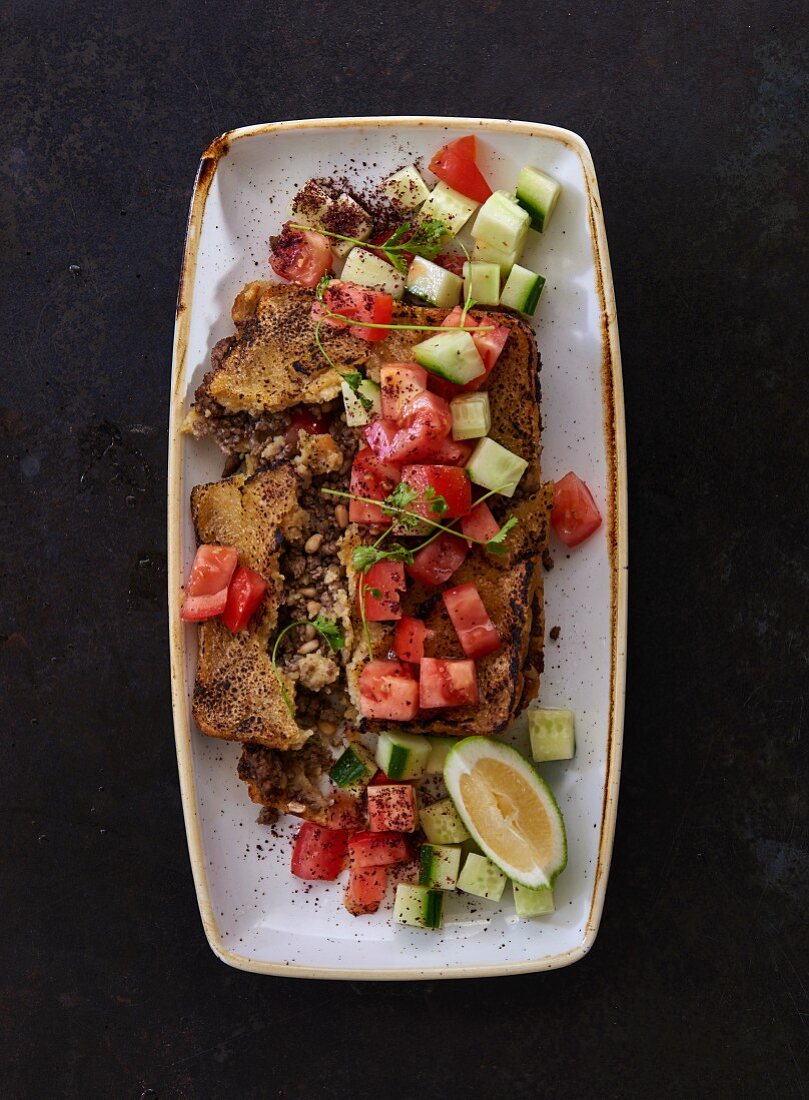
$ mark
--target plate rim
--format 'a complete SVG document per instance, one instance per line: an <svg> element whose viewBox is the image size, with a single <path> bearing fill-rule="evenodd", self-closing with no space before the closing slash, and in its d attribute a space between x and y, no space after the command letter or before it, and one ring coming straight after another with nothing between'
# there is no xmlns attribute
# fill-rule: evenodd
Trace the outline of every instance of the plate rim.
<svg viewBox="0 0 809 1100"><path fill-rule="evenodd" d="M602 916L614 839L622 752L625 694L628 572L627 471L623 385L615 299L602 206L592 156L586 143L577 133L554 125L513 120L456 116L387 115L327 117L270 122L230 129L213 140L202 154L193 187L182 258L174 330L169 431L167 512L169 639L173 723L185 829L197 900L207 941L217 958L236 969L275 976L348 980L406 980L493 977L555 969L571 965L588 953L595 940ZM184 495L182 422L193 288L205 205L220 160L235 142L270 133L323 128L421 126L434 129L454 127L516 133L558 141L575 150L582 164L587 194L590 232L601 312L602 348L602 412L607 471L607 535L610 570L610 681L607 764L603 790L599 847L590 907L581 942L566 951L511 963L471 966L387 968L318 967L249 958L225 947L213 908L204 859L191 742L192 732L185 679L185 643L180 617L180 536Z"/></svg>

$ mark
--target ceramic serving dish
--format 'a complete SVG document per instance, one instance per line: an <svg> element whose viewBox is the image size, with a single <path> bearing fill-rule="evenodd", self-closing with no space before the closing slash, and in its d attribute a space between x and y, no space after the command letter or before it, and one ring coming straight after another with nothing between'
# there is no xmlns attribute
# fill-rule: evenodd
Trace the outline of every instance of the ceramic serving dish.
<svg viewBox="0 0 809 1100"><path fill-rule="evenodd" d="M215 140L202 156L192 198L177 308L172 384L168 501L170 640L175 736L188 844L203 926L214 953L231 965L260 973L353 979L445 978L511 974L564 966L581 958L594 942L604 901L616 816L623 718L627 575L626 470L621 372L615 304L598 186L590 153L580 136L556 127L514 121L429 117L367 117L282 122L236 129ZM552 543L555 568L546 575L546 624L562 628L558 643L547 641L541 703L572 707L577 719L577 755L573 761L542 766L562 808L567 827L570 862L555 886L556 913L522 922L515 917L509 889L500 904L454 894L445 904L445 926L439 934L393 925L389 911L355 919L344 910L341 887L328 883L302 884L289 875L290 841L296 822L286 818L272 831L256 823L256 809L235 773L240 746L206 738L195 727L190 710L196 658L196 631L180 621L179 594L196 548L187 499L193 485L220 477L223 459L213 442L199 443L181 433L181 425L217 340L231 332L230 309L235 294L249 279L269 277L267 238L281 226L294 193L310 176L342 174L362 185L417 159L426 164L439 146L470 131L479 135L481 166L492 187L513 189L520 166L530 162L561 180L563 193L547 233L532 238L522 263L548 277L534 322L542 360L543 476L554 479L573 468L589 483L606 519L599 533L573 552ZM518 746L527 743L524 715L508 734Z"/></svg>

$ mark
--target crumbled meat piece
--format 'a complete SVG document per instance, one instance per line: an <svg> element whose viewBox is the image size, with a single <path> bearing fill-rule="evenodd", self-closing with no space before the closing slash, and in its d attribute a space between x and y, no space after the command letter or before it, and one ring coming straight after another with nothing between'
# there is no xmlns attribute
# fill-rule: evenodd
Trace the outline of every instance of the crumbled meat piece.
<svg viewBox="0 0 809 1100"><path fill-rule="evenodd" d="M339 675L339 668L333 660L319 652L303 655L298 664L298 677L301 684L308 689L315 692L336 681Z"/></svg>
<svg viewBox="0 0 809 1100"><path fill-rule="evenodd" d="M561 631L561 627L558 625L554 625L549 632L549 636L552 641L557 641L560 635Z"/></svg>
<svg viewBox="0 0 809 1100"><path fill-rule="evenodd" d="M300 441L300 453L294 458L294 465L299 473L305 472L312 476L320 476L338 472L342 469L344 462L344 455L331 435L325 434L310 435L302 432L299 437Z"/></svg>
<svg viewBox="0 0 809 1100"><path fill-rule="evenodd" d="M238 777L247 783L251 799L267 808L262 813L288 812L291 803L297 803L304 808L298 812L313 820L322 819L329 807L330 801L321 788L321 780L331 766L332 756L322 738L314 734L300 749L281 751L250 743L244 746L238 766Z"/></svg>

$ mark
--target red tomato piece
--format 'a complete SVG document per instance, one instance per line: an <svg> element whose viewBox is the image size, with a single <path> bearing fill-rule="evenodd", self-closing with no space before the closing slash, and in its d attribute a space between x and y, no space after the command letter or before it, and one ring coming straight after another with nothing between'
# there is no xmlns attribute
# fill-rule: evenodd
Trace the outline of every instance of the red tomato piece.
<svg viewBox="0 0 809 1100"><path fill-rule="evenodd" d="M403 833L389 832L360 832L351 837L348 842L349 856L352 868L377 867L406 861L410 856L407 840Z"/></svg>
<svg viewBox="0 0 809 1100"><path fill-rule="evenodd" d="M437 256L435 262L440 266L458 276L463 278L463 270L466 259L464 255L460 253L444 253Z"/></svg>
<svg viewBox="0 0 809 1100"><path fill-rule="evenodd" d="M483 542L487 542L500 532L500 528L489 507L484 501L475 505L469 514L464 516L461 521L461 530L465 537Z"/></svg>
<svg viewBox="0 0 809 1100"><path fill-rule="evenodd" d="M394 651L399 659L403 661L418 664L424 656L424 644L427 636L431 634L423 621L407 616L402 616L396 627L394 639Z"/></svg>
<svg viewBox="0 0 809 1100"><path fill-rule="evenodd" d="M403 563L384 561L375 563L365 574L360 576L358 584L358 598L365 597L365 616L368 621L379 622L397 620L401 618L400 600L398 593L407 590Z"/></svg>
<svg viewBox="0 0 809 1100"><path fill-rule="evenodd" d="M440 443L436 449L432 459L434 463L446 466L464 466L468 461L474 448L474 444L464 441L456 441L448 437Z"/></svg>
<svg viewBox="0 0 809 1100"><path fill-rule="evenodd" d="M353 915L366 915L377 911L383 901L387 887L387 868L383 866L351 867L345 898L345 907Z"/></svg>
<svg viewBox="0 0 809 1100"><path fill-rule="evenodd" d="M402 481L407 483L417 493L417 497L408 505L409 509L427 518L440 522L460 517L469 512L472 506L471 483L466 470L457 466L447 465L410 465L403 468Z"/></svg>
<svg viewBox="0 0 809 1100"><path fill-rule="evenodd" d="M202 544L197 550L188 580L185 586L181 618L186 621L199 621L215 617L225 610L229 585L237 565L238 555L235 547Z"/></svg>
<svg viewBox="0 0 809 1100"><path fill-rule="evenodd" d="M365 666L359 678L361 715L365 718L399 721L408 721L416 715L418 708L418 685L408 666L399 661L371 660Z"/></svg>
<svg viewBox="0 0 809 1100"><path fill-rule="evenodd" d="M323 305L339 317L328 319L337 327L341 327L341 318L348 322L364 322L368 324L381 325L390 324L393 316L393 300L391 295L335 279L328 286L323 297ZM386 338L387 330L383 328L371 328L364 325L350 324L348 326L352 334L368 342L376 342ZM320 302L313 303L313 319L320 320L323 316L323 309L314 309Z"/></svg>
<svg viewBox="0 0 809 1100"><path fill-rule="evenodd" d="M415 790L411 784L392 784L385 786L379 785L367 788L369 826L372 832L385 832L389 831L402 833L413 832L417 825L417 811Z"/></svg>
<svg viewBox="0 0 809 1100"><path fill-rule="evenodd" d="M352 832L362 827L364 819L364 811L358 798L344 791L335 791L333 804L326 810L324 825L330 829L340 829Z"/></svg>
<svg viewBox="0 0 809 1100"><path fill-rule="evenodd" d="M460 323L463 312L463 307L457 304L447 315L441 323L441 327L454 328L460 327ZM478 323L470 314L466 315L463 328L476 328Z"/></svg>
<svg viewBox="0 0 809 1100"><path fill-rule="evenodd" d="M395 780L390 778L381 771L378 771L368 785L370 786L389 785L406 784L410 781L402 780Z"/></svg>
<svg viewBox="0 0 809 1100"><path fill-rule="evenodd" d="M471 335L483 362L486 373L477 377L463 387L463 392L473 392L479 389L490 373L507 342L510 332L508 327L494 324L494 328L487 331L476 331ZM479 324L479 328L494 323L487 317Z"/></svg>
<svg viewBox="0 0 809 1100"><path fill-rule="evenodd" d="M270 263L274 271L279 277L306 287L314 288L323 277L332 269L332 253L329 239L323 235L312 231L291 229L288 222L274 243L270 256Z"/></svg>
<svg viewBox="0 0 809 1100"><path fill-rule="evenodd" d="M420 666L420 706L425 709L470 705L478 702L478 690L475 663L472 659L448 660L424 657Z"/></svg>
<svg viewBox="0 0 809 1100"><path fill-rule="evenodd" d="M311 822L304 822L297 833L293 850L291 866L292 875L305 879L334 880L343 868L347 849L348 834L344 830L328 829Z"/></svg>
<svg viewBox="0 0 809 1100"><path fill-rule="evenodd" d="M569 472L561 479L555 483L553 508L551 512L551 524L558 538L569 547L576 546L595 532L601 524L602 520L599 510L586 484L574 472Z"/></svg>
<svg viewBox="0 0 809 1100"><path fill-rule="evenodd" d="M431 461L451 432L452 417L448 402L437 394L424 391L409 400L403 407L397 431L389 438L384 459L398 464ZM369 441L373 424L370 429L366 429L366 437ZM390 424L386 420L375 423Z"/></svg>
<svg viewBox="0 0 809 1100"><path fill-rule="evenodd" d="M501 647L501 640L497 630L490 617L475 585L468 583L445 590L442 594L446 608L465 654L470 658L477 659L494 652Z"/></svg>
<svg viewBox="0 0 809 1100"><path fill-rule="evenodd" d="M381 401L382 419L396 421L400 418L404 406L409 400L427 389L427 373L425 369L413 363L389 363L381 365L380 372Z"/></svg>
<svg viewBox="0 0 809 1100"><path fill-rule="evenodd" d="M329 433L329 425L327 420L318 418L315 414L306 408L300 407L291 417L290 425L284 436L287 443L293 446L298 447L300 433L305 432L311 435L324 434Z"/></svg>
<svg viewBox="0 0 809 1100"><path fill-rule="evenodd" d="M231 632L238 633L246 628L265 595L268 585L266 580L258 573L244 566L236 568L228 589L226 605L221 619Z"/></svg>
<svg viewBox="0 0 809 1100"><path fill-rule="evenodd" d="M450 187L476 202L484 203L493 192L475 163L476 147L474 135L453 141L439 150L430 161L429 168L436 176Z"/></svg>
<svg viewBox="0 0 809 1100"><path fill-rule="evenodd" d="M399 469L378 459L371 448L367 447L357 451L352 467L350 483L350 492L357 496L383 501L395 488L401 479ZM390 525L391 519L383 513L378 505L351 500L349 507L350 522L385 525Z"/></svg>
<svg viewBox="0 0 809 1100"><path fill-rule="evenodd" d="M413 563L405 568L411 578L425 585L434 586L444 583L453 575L467 557L468 545L463 539L443 532L415 555Z"/></svg>

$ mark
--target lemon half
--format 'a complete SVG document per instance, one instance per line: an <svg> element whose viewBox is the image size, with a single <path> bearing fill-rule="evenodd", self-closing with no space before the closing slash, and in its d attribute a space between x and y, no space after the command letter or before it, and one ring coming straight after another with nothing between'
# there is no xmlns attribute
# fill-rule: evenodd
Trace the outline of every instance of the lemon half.
<svg viewBox="0 0 809 1100"><path fill-rule="evenodd" d="M474 736L462 740L449 751L444 768L445 783L457 810L472 837L483 851L508 877L529 888L550 886L567 863L567 841L562 814L550 789L529 762L515 748L483 736Z"/></svg>

